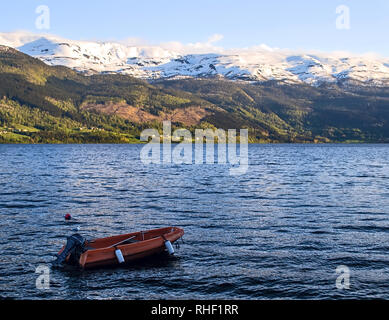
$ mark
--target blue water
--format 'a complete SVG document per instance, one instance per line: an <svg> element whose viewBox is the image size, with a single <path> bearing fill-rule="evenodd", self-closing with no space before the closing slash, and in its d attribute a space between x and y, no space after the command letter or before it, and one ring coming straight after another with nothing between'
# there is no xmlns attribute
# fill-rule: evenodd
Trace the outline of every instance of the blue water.
<svg viewBox="0 0 389 320"><path fill-rule="evenodd" d="M143 165L139 158L141 145L0 145L0 296L19 299L277 299L389 298L389 145L250 145L249 150L249 171L243 176L230 176L227 165ZM100 237L156 228L163 226L178 226L185 229L184 241L174 257L161 257L125 267L91 271L67 270L51 270L50 291L37 290L35 269L38 265L50 263L68 235L77 231L89 238ZM338 276L335 270L340 264L350 268L350 289L338 290L335 283ZM70 212L76 220L65 224L63 215Z"/></svg>

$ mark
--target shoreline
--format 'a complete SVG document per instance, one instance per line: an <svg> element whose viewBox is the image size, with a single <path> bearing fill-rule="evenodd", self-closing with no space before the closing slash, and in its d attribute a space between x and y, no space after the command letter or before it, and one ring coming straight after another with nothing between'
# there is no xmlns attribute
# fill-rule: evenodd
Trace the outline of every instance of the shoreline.
<svg viewBox="0 0 389 320"><path fill-rule="evenodd" d="M339 142L333 141L335 142L325 142L321 143L307 142L251 142L247 145L389 145L389 142ZM5 142L7 143L0 142L0 145L145 145L149 143L145 142L138 141L140 142L122 143L116 143L110 142L104 143L106 142L100 143L93 142L87 143L68 143L64 142L52 143L11 143ZM178 142L172 142L171 145L176 145L181 144ZM213 144L218 145L218 142ZM240 145L240 142L235 144ZM162 141L160 144L163 145ZM191 143L194 144L196 143Z"/></svg>

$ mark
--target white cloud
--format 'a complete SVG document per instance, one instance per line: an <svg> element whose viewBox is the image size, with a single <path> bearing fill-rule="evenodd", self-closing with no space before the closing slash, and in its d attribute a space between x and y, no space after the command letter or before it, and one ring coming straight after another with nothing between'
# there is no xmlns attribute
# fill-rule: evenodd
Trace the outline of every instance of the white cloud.
<svg viewBox="0 0 389 320"><path fill-rule="evenodd" d="M212 44L216 42L217 42L221 41L224 37L223 35L219 34L215 34L211 36L208 39L207 43L211 45Z"/></svg>
<svg viewBox="0 0 389 320"><path fill-rule="evenodd" d="M38 34L27 31L24 31L20 30L22 31L18 31L7 33L0 33L0 44L12 47L18 47L23 45L26 43L34 41L42 37L51 38L53 38L54 36L47 34ZM55 38L59 39L59 37L55 37Z"/></svg>
<svg viewBox="0 0 389 320"><path fill-rule="evenodd" d="M117 42L124 45L129 46L150 46L150 43L144 39L136 37L131 37L118 41L116 41L114 40L108 42Z"/></svg>
<svg viewBox="0 0 389 320"><path fill-rule="evenodd" d="M211 35L205 42L189 43L185 44L181 42L175 41L163 43L157 45L167 50L176 52L182 54L187 54L194 53L192 54L211 53L222 53L226 50L222 47L215 46L214 44L222 40L224 36L220 34Z"/></svg>

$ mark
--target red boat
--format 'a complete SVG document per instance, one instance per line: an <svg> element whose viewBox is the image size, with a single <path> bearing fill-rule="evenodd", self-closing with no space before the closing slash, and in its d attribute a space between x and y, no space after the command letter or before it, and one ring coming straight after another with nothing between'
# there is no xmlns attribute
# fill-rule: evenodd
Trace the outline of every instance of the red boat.
<svg viewBox="0 0 389 320"><path fill-rule="evenodd" d="M113 266L133 261L166 251L174 255L174 251L172 244L184 235L184 230L176 227L167 227L148 231L144 231L105 238L96 239L91 241L86 240L81 236L77 234L69 237L66 245L62 248L58 254L58 258L54 265L60 265L63 263L79 265L82 268L86 269L109 266Z"/></svg>

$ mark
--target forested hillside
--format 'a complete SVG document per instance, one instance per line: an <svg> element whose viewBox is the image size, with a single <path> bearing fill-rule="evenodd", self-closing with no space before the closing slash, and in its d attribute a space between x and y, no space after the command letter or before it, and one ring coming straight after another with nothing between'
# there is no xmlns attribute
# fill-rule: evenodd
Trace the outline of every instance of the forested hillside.
<svg viewBox="0 0 389 320"><path fill-rule="evenodd" d="M171 120L175 127L185 127L193 130L198 127L250 129L250 142L389 142L389 88L370 87L359 85L324 85L316 87L278 82L252 83L224 80L219 78L209 79L186 79L157 81L150 83L124 75L114 74L105 74L86 76L65 67L51 67L40 61L13 49L0 46L0 143L127 143L136 142L142 129L153 127L160 128L162 120Z"/></svg>

